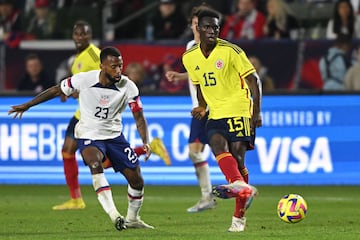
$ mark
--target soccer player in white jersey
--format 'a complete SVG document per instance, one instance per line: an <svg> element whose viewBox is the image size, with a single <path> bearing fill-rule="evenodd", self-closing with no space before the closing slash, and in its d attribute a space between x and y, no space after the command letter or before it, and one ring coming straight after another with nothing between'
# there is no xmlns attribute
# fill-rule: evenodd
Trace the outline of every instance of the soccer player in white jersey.
<svg viewBox="0 0 360 240"><path fill-rule="evenodd" d="M79 104L81 117L75 128L75 135L84 162L89 168L92 175L94 189L97 194L99 202L115 226L118 231L127 228L154 228L141 220L139 214L143 202L144 182L140 170L139 159L122 133L122 127L121 114L125 109L129 105L136 123L137 129L142 140L147 160L151 153L146 119L144 116L138 88L130 79L122 75L123 61L120 53L115 47L107 47L100 52L100 69L76 74L69 78L65 79L58 85L52 87L42 92L26 103L11 107L8 113L20 118L25 111L34 106L63 94L68 96L76 92L79 92ZM110 186L104 174L102 163L105 159L105 155L109 158L115 172L121 172L128 181L128 206L126 219L119 212L114 203Z"/></svg>
<svg viewBox="0 0 360 240"><path fill-rule="evenodd" d="M206 118L199 120L192 116L190 135L188 140L189 146L189 157L193 163L201 192L201 198L195 205L187 209L187 212L194 213L213 208L216 206L216 202L215 198L212 194L212 188L210 176L209 166L207 160L203 156L204 146L208 143L205 130ZM188 80L190 94L192 101L193 108L198 106L197 93L196 88L188 77L188 73L180 73L173 71L166 72L166 76L169 81L175 81ZM200 41L199 34L195 27L198 25L198 15L201 10L208 7L203 5L193 7L190 17L191 28L194 36L194 39L188 42L185 49L188 50Z"/></svg>

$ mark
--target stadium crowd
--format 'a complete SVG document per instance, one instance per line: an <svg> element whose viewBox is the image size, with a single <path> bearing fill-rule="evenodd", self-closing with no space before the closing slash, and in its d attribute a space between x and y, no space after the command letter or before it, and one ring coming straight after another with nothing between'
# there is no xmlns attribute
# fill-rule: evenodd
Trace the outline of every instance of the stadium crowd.
<svg viewBox="0 0 360 240"><path fill-rule="evenodd" d="M0 0L0 37L8 48L17 48L22 40L58 40L71 39L73 22L82 19L89 22L93 29L93 38L102 41L156 41L162 43L175 40L189 41L193 38L189 23L189 15L193 7L205 3L222 13L220 37L233 42L247 40L299 41L304 39L311 40L335 40L340 34L355 42L360 36L360 27L359 0L205 0L136 0L132 1L120 0L107 1L103 0L26 0L22 1L6 0ZM180 72L183 68L179 56L174 56L170 54L163 57L163 63L159 66L145 67L146 73L143 84L143 88L151 91L158 90L172 93L187 90L187 85L175 85L164 81L163 72L172 68ZM355 65L357 61L353 49L343 53ZM321 75L321 67L316 62L316 75ZM262 63L266 69L266 63L262 60L263 56L257 56ZM315 88L322 88L326 83L320 83ZM273 89L277 89L277 79L273 77L275 84ZM348 64L345 68L346 72L353 64ZM307 88L313 88L315 84L310 84ZM321 81L325 81L323 75Z"/></svg>

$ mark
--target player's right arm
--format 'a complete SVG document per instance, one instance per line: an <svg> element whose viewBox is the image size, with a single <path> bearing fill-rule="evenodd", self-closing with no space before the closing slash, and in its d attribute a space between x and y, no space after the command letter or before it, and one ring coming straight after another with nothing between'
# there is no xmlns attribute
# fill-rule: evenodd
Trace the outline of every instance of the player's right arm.
<svg viewBox="0 0 360 240"><path fill-rule="evenodd" d="M54 86L47 89L40 93L31 100L23 104L18 105L14 106L11 106L11 108L8 112L8 115L15 114L12 118L21 118L24 112L34 106L52 99L58 96L60 96L64 95L68 96L78 91L74 88L74 82L71 80L78 78L77 75L72 76L74 77L70 77L61 81L60 84Z"/></svg>
<svg viewBox="0 0 360 240"><path fill-rule="evenodd" d="M10 110L8 111L8 115L14 114L13 118L21 118L24 112L34 106L47 101L63 94L60 85L56 85L54 86L49 88L40 93L31 100L23 104L13 106L12 105Z"/></svg>
<svg viewBox="0 0 360 240"><path fill-rule="evenodd" d="M206 110L207 104L202 94L202 92L199 84L196 85L197 91L198 107L193 108L191 112L191 115L197 119L199 120L203 118L206 114Z"/></svg>
<svg viewBox="0 0 360 240"><path fill-rule="evenodd" d="M168 81L172 82L175 81L181 81L188 80L188 74L187 72L181 73L174 71L167 71L165 74L166 77Z"/></svg>

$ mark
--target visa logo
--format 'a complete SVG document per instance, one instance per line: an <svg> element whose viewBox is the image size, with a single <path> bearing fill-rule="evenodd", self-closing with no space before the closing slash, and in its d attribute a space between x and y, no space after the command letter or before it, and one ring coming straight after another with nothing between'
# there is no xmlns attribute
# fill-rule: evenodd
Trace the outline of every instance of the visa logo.
<svg viewBox="0 0 360 240"><path fill-rule="evenodd" d="M256 138L256 148L258 151L261 171L264 173L270 173L274 172L281 173L314 173L318 171L323 171L329 173L333 171L333 167L329 145L329 141L327 137L317 137L313 143L310 137L301 136L296 138L284 137L276 137L272 138L270 143L267 142L265 138L259 137Z"/></svg>

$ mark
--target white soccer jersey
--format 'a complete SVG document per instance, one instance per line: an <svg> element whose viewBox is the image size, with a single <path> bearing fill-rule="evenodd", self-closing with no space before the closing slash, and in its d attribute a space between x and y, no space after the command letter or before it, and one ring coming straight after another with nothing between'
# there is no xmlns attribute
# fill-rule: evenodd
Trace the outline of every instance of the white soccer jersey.
<svg viewBox="0 0 360 240"><path fill-rule="evenodd" d="M190 78L188 80L190 94L192 101L193 108L198 107L198 105L197 92L196 87L192 82ZM197 44L196 43L195 40L192 40L188 42L186 46L186 50L190 49L192 47Z"/></svg>
<svg viewBox="0 0 360 240"><path fill-rule="evenodd" d="M122 76L121 80L108 87L102 86L99 81L100 69L87 72L83 72L76 74L71 77L66 79L61 82L61 90L68 96L75 92L79 92L79 105L81 117L75 128L75 137L83 139L100 140L111 139L120 136L122 129L122 121L121 114L129 103L133 101L139 95L139 91L136 85L127 76Z"/></svg>

